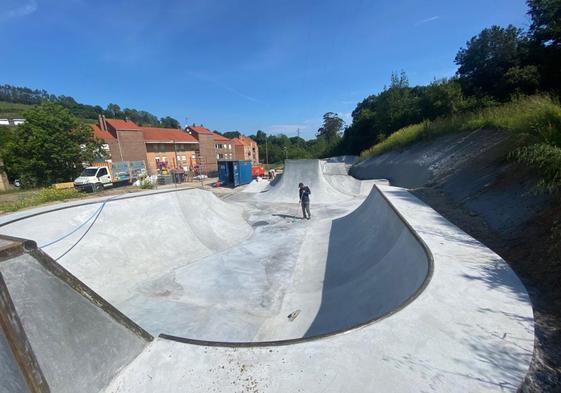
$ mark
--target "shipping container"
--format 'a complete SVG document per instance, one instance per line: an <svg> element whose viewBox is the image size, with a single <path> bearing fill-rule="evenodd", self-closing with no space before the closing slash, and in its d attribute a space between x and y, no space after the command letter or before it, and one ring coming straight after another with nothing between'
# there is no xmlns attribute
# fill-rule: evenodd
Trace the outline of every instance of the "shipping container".
<svg viewBox="0 0 561 393"><path fill-rule="evenodd" d="M248 160L218 160L218 168L219 180L222 185L234 187L250 183L252 179L252 163Z"/></svg>

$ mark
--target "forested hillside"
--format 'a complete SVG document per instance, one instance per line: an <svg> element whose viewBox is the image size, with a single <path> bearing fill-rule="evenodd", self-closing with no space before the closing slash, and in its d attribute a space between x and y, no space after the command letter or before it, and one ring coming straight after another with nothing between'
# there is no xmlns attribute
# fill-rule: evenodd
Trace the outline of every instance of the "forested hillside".
<svg viewBox="0 0 561 393"><path fill-rule="evenodd" d="M13 118L22 116L23 112L31 106L44 102L54 102L59 104L70 111L75 116L84 121L91 122L96 121L100 113L108 117L122 119L127 118L140 125L147 126L179 128L181 124L175 119L168 116L160 118L146 111L127 108L122 109L119 105L112 103L108 104L106 108L96 105L91 105L79 103L72 97L63 95L57 96L49 93L45 90L33 89L5 84L0 86L0 117L6 117Z"/></svg>
<svg viewBox="0 0 561 393"><path fill-rule="evenodd" d="M427 86L411 86L404 72L392 75L390 83L382 92L370 95L357 105L352 114L352 124L345 130L342 140L331 152L337 154L360 154L364 158L397 148L401 148L418 140L430 138L446 133L485 128L502 129L516 134L519 142L510 153L510 157L537 169L543 175L542 188L552 191L561 187L561 107L558 102L561 91L561 2L554 0L527 0L528 12L531 22L527 31L511 25L504 27L492 25L467 41L465 47L459 49L455 59L458 69L456 75L452 79L436 80Z"/></svg>

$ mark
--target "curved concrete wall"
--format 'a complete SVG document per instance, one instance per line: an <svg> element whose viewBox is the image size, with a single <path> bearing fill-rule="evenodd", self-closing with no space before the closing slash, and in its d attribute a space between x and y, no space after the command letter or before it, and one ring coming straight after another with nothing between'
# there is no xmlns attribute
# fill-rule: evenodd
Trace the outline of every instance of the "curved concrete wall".
<svg viewBox="0 0 561 393"><path fill-rule="evenodd" d="M420 290L427 279L431 268L430 254L375 186L368 197L360 207L349 214L332 222L321 303L318 313L305 335L307 337L350 328L381 317L398 309Z"/></svg>
<svg viewBox="0 0 561 393"><path fill-rule="evenodd" d="M298 203L299 199L299 194L298 185L301 181L311 189L310 203L331 203L351 199L348 195L338 192L324 177L321 160L313 159L315 160L285 160L285 164L283 173L278 183L271 187L269 191L259 195L259 198L269 202L280 203Z"/></svg>

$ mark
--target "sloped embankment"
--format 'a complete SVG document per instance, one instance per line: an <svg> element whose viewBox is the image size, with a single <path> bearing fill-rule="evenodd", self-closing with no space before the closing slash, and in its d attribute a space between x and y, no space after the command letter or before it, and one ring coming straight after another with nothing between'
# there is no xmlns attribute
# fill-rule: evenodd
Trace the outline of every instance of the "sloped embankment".
<svg viewBox="0 0 561 393"><path fill-rule="evenodd" d="M532 368L521 391L553 391L561 386L561 259L559 242L552 230L556 223L561 221L561 203L559 195L540 195L534 192L538 177L526 168L507 159L508 152L512 150L514 142L508 133L492 130L478 130L450 134L428 141L420 142L402 150L394 150L370 158L354 165L349 173L360 179L387 178L394 185L412 189L414 193L455 224L494 250L506 260L523 280L531 295L534 309L536 326L536 346Z"/></svg>

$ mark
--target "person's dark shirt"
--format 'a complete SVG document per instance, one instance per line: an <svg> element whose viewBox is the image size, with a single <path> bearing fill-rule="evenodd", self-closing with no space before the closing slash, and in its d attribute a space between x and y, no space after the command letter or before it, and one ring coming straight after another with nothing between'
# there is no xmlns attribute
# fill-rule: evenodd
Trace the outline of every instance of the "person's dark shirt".
<svg viewBox="0 0 561 393"><path fill-rule="evenodd" d="M299 189L299 195L301 202L305 203L309 202L309 196L311 193L311 192L308 186L306 186Z"/></svg>

